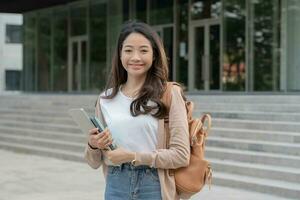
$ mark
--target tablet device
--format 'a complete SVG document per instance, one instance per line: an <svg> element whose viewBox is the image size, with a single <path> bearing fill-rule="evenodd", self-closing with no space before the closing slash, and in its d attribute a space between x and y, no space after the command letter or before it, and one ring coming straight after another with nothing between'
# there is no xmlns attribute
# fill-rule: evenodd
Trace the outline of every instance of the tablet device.
<svg viewBox="0 0 300 200"><path fill-rule="evenodd" d="M70 109L69 112L69 113L73 119L78 125L83 133L85 134L89 133L89 130L94 128L98 128L99 132L102 132L105 128L104 126L97 117L89 117L88 115L83 108L78 108L74 109ZM109 145L109 147L112 150L116 149L118 147L114 144Z"/></svg>
<svg viewBox="0 0 300 200"><path fill-rule="evenodd" d="M77 124L81 130L84 134L88 134L90 129L91 129L95 128L94 124L91 121L88 115L83 108L78 108L74 109L70 109L69 112L69 113L73 119Z"/></svg>

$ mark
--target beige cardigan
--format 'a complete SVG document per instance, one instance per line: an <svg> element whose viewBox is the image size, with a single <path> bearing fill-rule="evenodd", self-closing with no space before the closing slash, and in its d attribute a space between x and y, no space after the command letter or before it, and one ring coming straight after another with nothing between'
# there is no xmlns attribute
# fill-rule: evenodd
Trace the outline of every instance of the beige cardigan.
<svg viewBox="0 0 300 200"><path fill-rule="evenodd" d="M149 153L137 153L135 165L147 165L158 169L158 173L161 187L162 200L175 200L180 199L176 191L174 176L169 175L169 169L174 169L188 165L190 156L190 148L188 132L188 124L186 114L186 110L184 102L181 96L181 89L177 86L172 86L171 97L172 97L169 115L169 127L170 133L169 148L166 150L166 137L164 123L163 119L159 120L158 129L158 142L156 151ZM99 168L102 165L104 175L106 176L107 172L107 166L104 161L101 149L93 150L86 144L85 154L85 158L90 166L95 169ZM99 102L96 104L95 115L101 119L103 119L100 108Z"/></svg>

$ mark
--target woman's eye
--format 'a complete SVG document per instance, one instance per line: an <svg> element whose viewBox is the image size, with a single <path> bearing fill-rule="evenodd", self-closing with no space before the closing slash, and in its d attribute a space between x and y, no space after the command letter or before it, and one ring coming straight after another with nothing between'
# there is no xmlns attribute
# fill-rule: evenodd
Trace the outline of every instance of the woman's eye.
<svg viewBox="0 0 300 200"><path fill-rule="evenodd" d="M144 50L146 49L140 51L143 53L147 53L148 51L149 50Z"/></svg>
<svg viewBox="0 0 300 200"><path fill-rule="evenodd" d="M126 49L125 48L124 52L128 53L132 51L130 49Z"/></svg>

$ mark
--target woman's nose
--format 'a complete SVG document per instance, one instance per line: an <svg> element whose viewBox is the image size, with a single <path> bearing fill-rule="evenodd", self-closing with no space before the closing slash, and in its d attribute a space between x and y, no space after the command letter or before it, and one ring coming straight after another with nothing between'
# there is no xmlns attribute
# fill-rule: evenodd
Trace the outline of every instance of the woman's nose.
<svg viewBox="0 0 300 200"><path fill-rule="evenodd" d="M132 59L133 60L140 60L141 59L139 53L135 51L133 54Z"/></svg>

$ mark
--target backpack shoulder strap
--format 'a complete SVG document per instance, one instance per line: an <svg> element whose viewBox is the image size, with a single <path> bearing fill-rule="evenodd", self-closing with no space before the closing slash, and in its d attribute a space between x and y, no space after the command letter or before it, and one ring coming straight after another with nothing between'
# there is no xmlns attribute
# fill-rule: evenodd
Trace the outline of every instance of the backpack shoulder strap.
<svg viewBox="0 0 300 200"><path fill-rule="evenodd" d="M171 94L173 86L177 86L181 88L181 92L182 98L183 98L185 102L186 100L186 99L183 94L183 91L180 84L176 82L167 82L165 90L163 96L162 95L161 101L165 104L167 108L167 112L169 113L172 101L172 92ZM169 115L167 115L164 119L165 123L168 124L169 120ZM187 107L187 104L186 105Z"/></svg>
<svg viewBox="0 0 300 200"><path fill-rule="evenodd" d="M162 97L162 102L167 106L167 110L169 111L171 104L171 92L173 84L173 82L167 82L166 87L166 88Z"/></svg>

